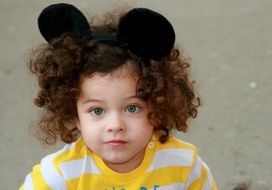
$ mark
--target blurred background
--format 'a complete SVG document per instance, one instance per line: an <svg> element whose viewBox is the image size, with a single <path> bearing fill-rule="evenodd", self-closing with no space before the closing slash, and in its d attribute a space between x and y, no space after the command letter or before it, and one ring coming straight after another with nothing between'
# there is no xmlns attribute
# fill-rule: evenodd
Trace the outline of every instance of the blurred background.
<svg viewBox="0 0 272 190"><path fill-rule="evenodd" d="M124 2L133 7L147 7L159 12L166 16L175 27L177 38L176 43L183 48L184 54L192 59L191 76L196 82L195 86L203 104L199 111L197 119L190 121L191 129L185 134L178 134L179 137L197 146L201 156L207 162L211 169L218 185L221 190L237 189L267 190L272 188L272 161L272 130L271 126L272 106L272 87L271 83L272 61L272 0L246 0L242 1L232 0L197 0L193 1L179 0L144 0L123 1L111 0L104 1L94 0L68 1L48 0L0 0L0 118L1 122L0 145L0 189L6 190L19 188L25 177L35 164L39 163L41 158L47 154L56 151L62 144L51 147L43 147L40 142L31 135L28 128L30 123L35 119L39 111L33 104L33 100L37 92L37 82L27 69L27 61L32 47L44 41L39 33L37 25L37 17L43 8L53 3L65 2L73 4L86 14L100 14Z"/></svg>

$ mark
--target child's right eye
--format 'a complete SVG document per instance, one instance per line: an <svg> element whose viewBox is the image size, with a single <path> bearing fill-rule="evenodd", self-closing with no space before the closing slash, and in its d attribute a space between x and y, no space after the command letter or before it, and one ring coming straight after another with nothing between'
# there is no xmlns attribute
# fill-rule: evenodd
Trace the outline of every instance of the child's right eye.
<svg viewBox="0 0 272 190"><path fill-rule="evenodd" d="M104 112L105 111L101 108L94 108L90 110L90 113L94 116L98 116L103 114Z"/></svg>

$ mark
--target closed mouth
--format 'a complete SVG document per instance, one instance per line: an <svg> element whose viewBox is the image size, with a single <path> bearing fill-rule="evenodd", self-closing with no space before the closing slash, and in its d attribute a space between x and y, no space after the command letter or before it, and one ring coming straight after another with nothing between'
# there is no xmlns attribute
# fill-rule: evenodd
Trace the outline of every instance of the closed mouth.
<svg viewBox="0 0 272 190"><path fill-rule="evenodd" d="M112 141L108 141L107 144L116 145L122 145L127 143L127 141L121 140L110 140Z"/></svg>

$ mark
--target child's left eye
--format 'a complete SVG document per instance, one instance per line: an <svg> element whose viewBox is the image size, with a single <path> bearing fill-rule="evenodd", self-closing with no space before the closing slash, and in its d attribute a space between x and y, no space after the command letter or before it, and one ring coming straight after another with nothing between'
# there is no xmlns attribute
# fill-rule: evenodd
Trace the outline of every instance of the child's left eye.
<svg viewBox="0 0 272 190"><path fill-rule="evenodd" d="M139 106L134 105L130 105L126 107L126 111L131 112L129 113L134 113L139 112L140 108Z"/></svg>

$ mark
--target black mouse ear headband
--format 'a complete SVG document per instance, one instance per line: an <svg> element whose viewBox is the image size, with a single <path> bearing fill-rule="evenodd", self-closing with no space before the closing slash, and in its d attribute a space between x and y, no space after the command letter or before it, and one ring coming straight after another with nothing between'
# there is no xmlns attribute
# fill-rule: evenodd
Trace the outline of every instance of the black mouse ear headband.
<svg viewBox="0 0 272 190"><path fill-rule="evenodd" d="M157 60L169 54L175 42L175 33L172 25L165 17L158 13L145 8L134 8L121 18L119 24L116 35L100 36L96 36L92 35L90 26L86 18L81 11L72 5L62 3L60 4L54 4L47 7L40 13L38 20L39 29L42 35L49 44L54 39L61 37L64 34L70 34L83 41L95 40L102 41L113 41L125 44L132 53L143 59L152 59Z"/></svg>

